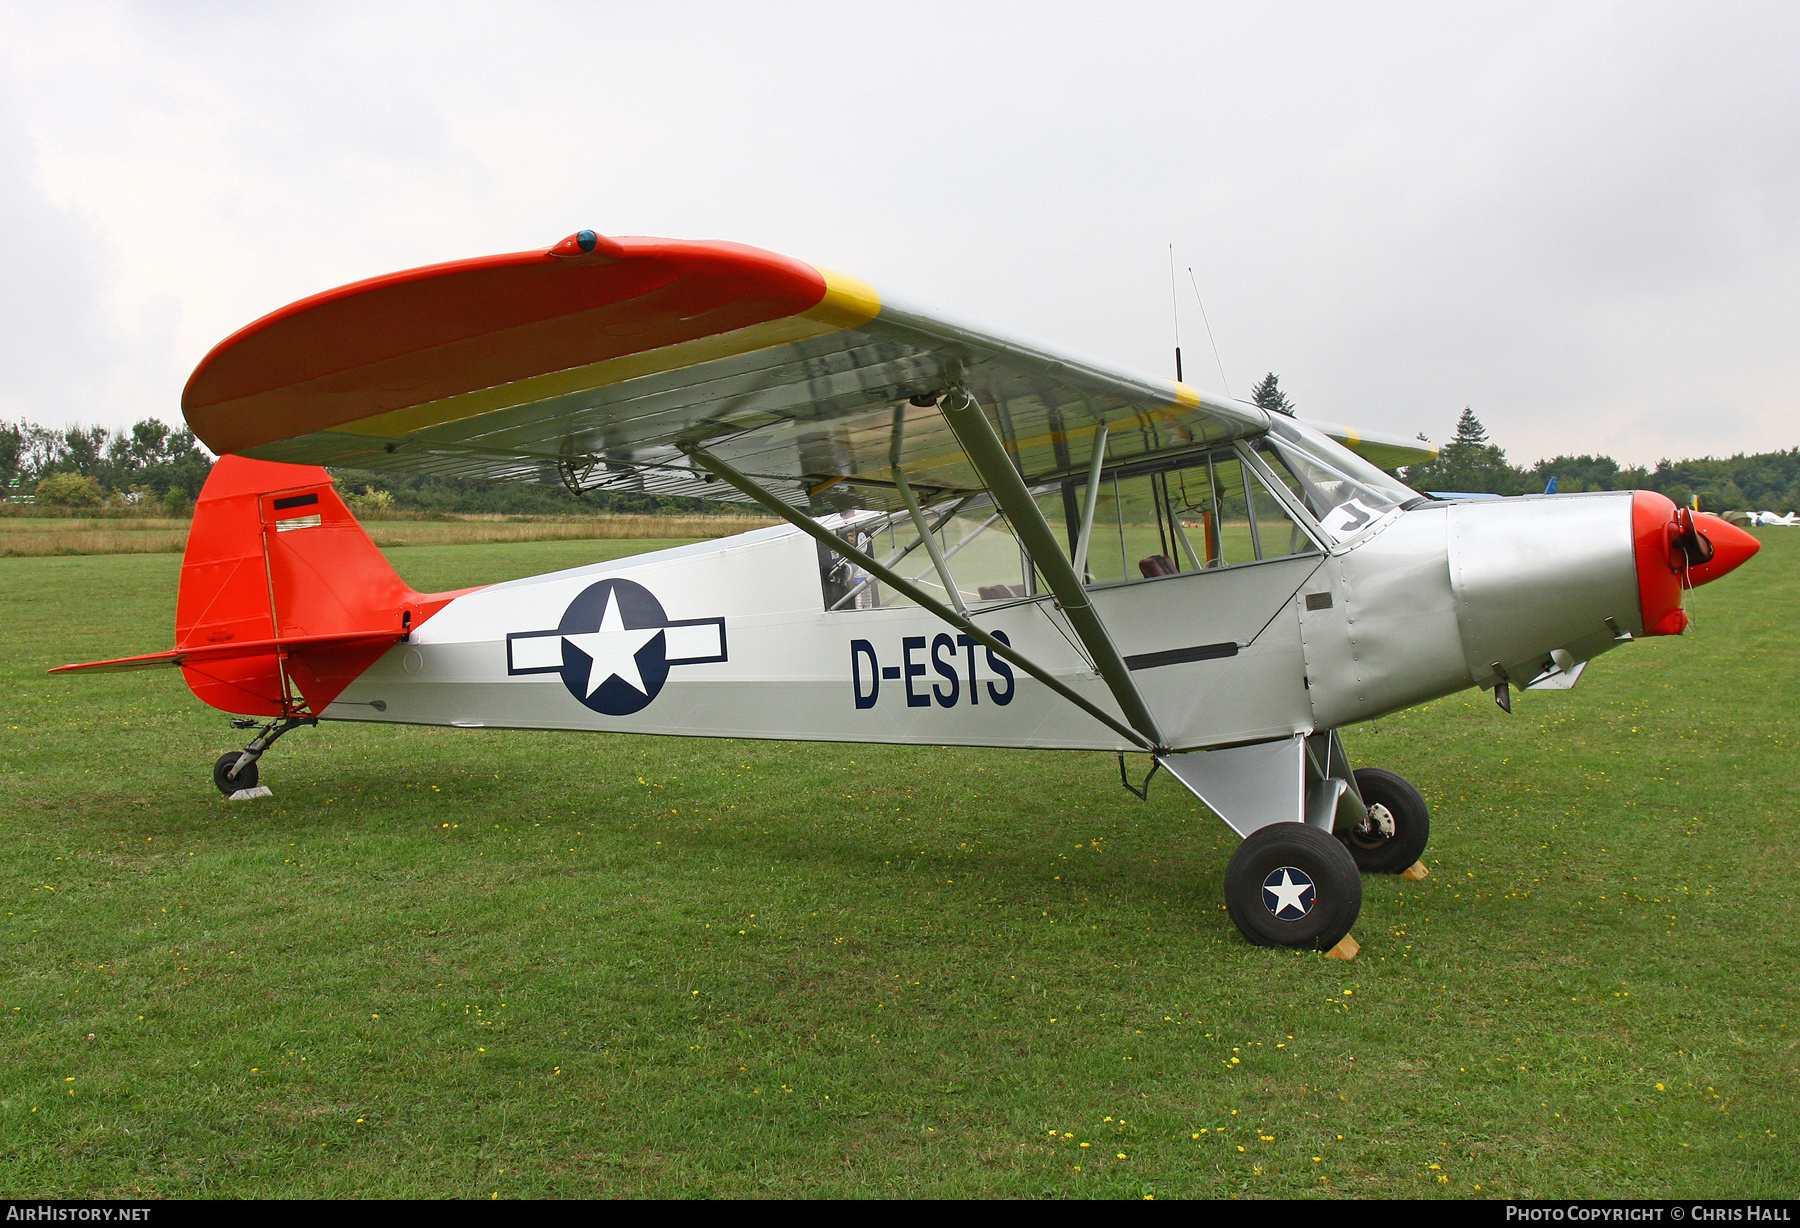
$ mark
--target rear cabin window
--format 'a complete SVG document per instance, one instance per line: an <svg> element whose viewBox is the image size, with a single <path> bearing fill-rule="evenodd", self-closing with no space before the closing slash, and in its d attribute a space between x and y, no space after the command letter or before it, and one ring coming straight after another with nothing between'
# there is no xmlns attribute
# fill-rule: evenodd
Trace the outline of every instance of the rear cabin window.
<svg viewBox="0 0 1800 1228"><path fill-rule="evenodd" d="M964 604L1034 596L1033 577L1024 553L1006 520L988 501L965 501L926 509L925 518ZM841 536L941 603L953 605L940 575L908 514L870 516L839 530ZM888 608L915 604L910 597L840 557L821 558L825 605L828 610Z"/></svg>

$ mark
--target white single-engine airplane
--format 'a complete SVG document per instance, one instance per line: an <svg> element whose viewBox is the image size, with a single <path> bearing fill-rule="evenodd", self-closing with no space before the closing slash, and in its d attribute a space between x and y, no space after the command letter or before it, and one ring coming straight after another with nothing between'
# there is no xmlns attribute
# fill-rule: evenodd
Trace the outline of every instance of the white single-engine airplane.
<svg viewBox="0 0 1800 1228"><path fill-rule="evenodd" d="M1106 750L1147 753L1244 838L1225 872L1229 913L1251 943L1330 949L1346 936L1362 904L1359 871L1406 871L1424 852L1430 816L1418 790L1391 771L1350 768L1340 728L1474 685L1510 711L1511 688L1571 688L1591 658L1635 637L1683 631L1682 589L1731 571L1758 548L1750 534L1643 490L1452 502L1424 499L1382 470L1430 456L1416 444L1320 426L913 308L849 277L735 243L604 237L584 230L551 248L414 269L324 292L262 318L219 344L194 371L182 398L188 423L220 457L200 496L183 564L174 652L61 668L98 671L174 664L205 703L267 722L245 749L219 758L213 779L227 795L257 788L258 760L289 730L330 720L763 738ZM564 483L574 491L657 491L752 501L788 523L728 538L461 592L418 594L403 583L349 513L324 466Z"/></svg>

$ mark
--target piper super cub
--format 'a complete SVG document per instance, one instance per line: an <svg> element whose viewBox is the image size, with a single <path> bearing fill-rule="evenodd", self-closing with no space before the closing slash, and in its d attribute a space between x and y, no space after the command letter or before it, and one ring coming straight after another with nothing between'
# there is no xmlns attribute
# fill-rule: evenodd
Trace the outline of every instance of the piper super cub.
<svg viewBox="0 0 1800 1228"><path fill-rule="evenodd" d="M1430 815L1417 789L1392 771L1350 768L1341 728L1474 685L1510 710L1511 688L1572 688L1591 658L1637 637L1683 631L1682 590L1734 569L1759 547L1748 533L1643 490L1464 501L1425 499L1382 470L1431 456L1419 445L1310 423L919 309L845 275L736 243L606 237L584 230L549 248L418 268L316 294L248 325L205 356L182 395L187 422L220 458L200 495L182 569L174 651L63 670L178 666L195 695L260 733L214 766L214 783L228 795L258 789L258 761L283 734L325 720L764 738L1119 751L1147 753L1244 838L1225 871L1228 911L1251 943L1333 949L1361 909L1360 872L1407 871L1425 850ZM324 465L752 501L787 523L737 536L460 592L420 594L404 585L337 496Z"/></svg>

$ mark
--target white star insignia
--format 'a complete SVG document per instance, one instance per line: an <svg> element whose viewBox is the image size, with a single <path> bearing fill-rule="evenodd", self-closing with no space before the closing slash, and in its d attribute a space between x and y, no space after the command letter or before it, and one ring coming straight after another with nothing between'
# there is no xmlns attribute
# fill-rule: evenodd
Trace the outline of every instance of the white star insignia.
<svg viewBox="0 0 1800 1228"><path fill-rule="evenodd" d="M1265 885L1264 889L1273 893L1277 902L1273 911L1278 915L1291 907L1304 911L1305 907L1301 898L1305 891L1309 889L1310 883L1294 883L1286 867L1281 870L1282 880L1278 885Z"/></svg>
<svg viewBox="0 0 1800 1228"><path fill-rule="evenodd" d="M563 635L562 639L590 658L591 663L586 693L589 697L611 678L618 677L642 694L648 693L635 657L645 644L663 632L663 628L625 629L615 592L608 591L606 606L597 630L589 633Z"/></svg>

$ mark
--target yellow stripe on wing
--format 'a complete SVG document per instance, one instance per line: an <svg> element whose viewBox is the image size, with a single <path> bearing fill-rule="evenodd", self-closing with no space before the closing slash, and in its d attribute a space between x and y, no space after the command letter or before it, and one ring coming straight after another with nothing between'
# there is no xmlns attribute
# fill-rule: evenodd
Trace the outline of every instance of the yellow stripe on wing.
<svg viewBox="0 0 1800 1228"><path fill-rule="evenodd" d="M879 313L881 306L879 294L873 287L859 279L821 266L814 266L824 279L827 287L825 295L819 303L802 316L841 329L855 328L871 320Z"/></svg>

